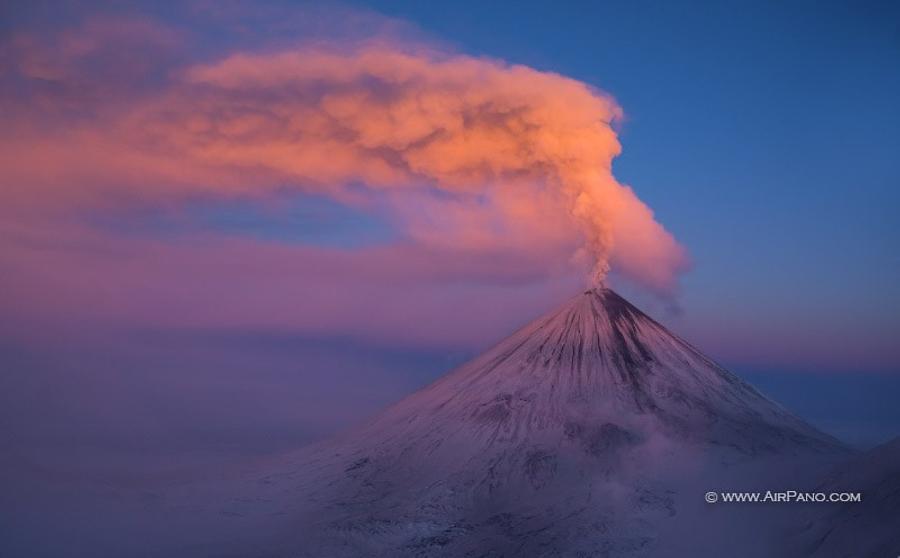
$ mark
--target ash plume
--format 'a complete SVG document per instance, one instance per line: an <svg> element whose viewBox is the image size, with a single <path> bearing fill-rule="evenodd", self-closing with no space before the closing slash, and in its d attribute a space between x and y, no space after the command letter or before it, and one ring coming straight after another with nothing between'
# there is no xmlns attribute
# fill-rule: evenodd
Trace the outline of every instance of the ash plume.
<svg viewBox="0 0 900 558"><path fill-rule="evenodd" d="M449 53L428 46L388 40L363 41L344 48L322 42L264 51L240 51L198 64L178 55L178 35L147 26L149 48L165 48L172 67L154 73L163 80L138 93L122 86L91 94L89 74L99 51L116 49L115 38L74 51L64 45L81 44L71 38L50 47L20 39L5 46L6 57L20 61L13 77L18 80L71 82L81 87L56 87L53 92L78 90L78 97L43 96L32 112L54 113L54 106L89 105L90 118L60 117L58 123L35 125L27 116L14 123L1 143L9 147L4 163L9 178L42 176L45 183L10 190L33 199L110 198L109 189L121 197L148 197L264 195L287 185L355 204L369 192L383 197L400 229L415 242L463 249L566 250L601 283L610 268L657 292L671 292L687 260L684 250L631 189L615 180L610 165L621 149L613 124L623 115L613 98L581 82L553 73L491 59ZM135 57L99 58L112 66ZM130 34L127 45L134 50L141 37ZM46 67L62 68L55 73L33 71ZM93 23L90 29L95 36L103 24ZM39 144L41 158L32 155Z"/></svg>

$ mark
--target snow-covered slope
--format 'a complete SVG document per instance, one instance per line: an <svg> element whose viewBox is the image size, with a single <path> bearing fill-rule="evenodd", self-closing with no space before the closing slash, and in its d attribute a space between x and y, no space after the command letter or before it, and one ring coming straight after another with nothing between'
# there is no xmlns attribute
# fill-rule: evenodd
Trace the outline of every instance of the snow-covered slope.
<svg viewBox="0 0 900 558"><path fill-rule="evenodd" d="M773 542L756 532L764 517L746 519L744 511L721 509L713 515L701 498L705 490L754 488L802 471L801 463L827 463L844 453L839 443L800 420L666 330L611 290L595 289L579 294L553 313L535 321L479 357L400 402L358 430L247 474L244 498L230 499L220 509L234 520L235 533L253 534L252 539L226 545L238 555L263 545L272 555L321 557L484 556L664 556L663 548L680 544L691 550L691 528L702 522L719 526L716 534L732 542L745 537L745 555L770 555ZM713 556L723 547L706 536L702 540ZM747 521L756 528L737 532L732 526Z"/></svg>
<svg viewBox="0 0 900 558"><path fill-rule="evenodd" d="M93 494L79 487L78 500L94 499L85 509L100 509L109 517L101 523L87 513L41 549L19 536L19 555L67 557L71 540L98 558L410 558L717 557L770 558L874 556L897 551L899 453L896 443L859 457L771 401L608 289L591 289L525 327L475 359L342 436L290 453L212 475L125 489L99 486ZM768 491L863 491L863 504L707 504L706 492ZM9 531L41 524L17 511L8 515ZM44 487L19 477L18 493L29 494ZM43 509L56 511L50 497Z"/></svg>
<svg viewBox="0 0 900 558"><path fill-rule="evenodd" d="M702 499L705 491L808 487L816 467L826 467L848 455L841 445L769 400L608 289L593 289L577 295L556 311L528 325L487 352L393 406L362 427L331 440L222 479L190 483L164 496L160 514L174 530L190 525L190 536L169 546L165 556L273 556L317 558L671 556L778 556L783 546L782 512L743 506L711 506Z"/></svg>
<svg viewBox="0 0 900 558"><path fill-rule="evenodd" d="M590 454L600 439L631 444L658 435L689 442L726 445L746 454L790 449L833 446L836 441L804 423L674 335L609 289L595 289L579 294L555 312L528 325L486 353L394 406L365 430L363 436L382 444L400 443L406 446L463 439L468 452L479 453L494 447L512 447L541 439L581 441Z"/></svg>

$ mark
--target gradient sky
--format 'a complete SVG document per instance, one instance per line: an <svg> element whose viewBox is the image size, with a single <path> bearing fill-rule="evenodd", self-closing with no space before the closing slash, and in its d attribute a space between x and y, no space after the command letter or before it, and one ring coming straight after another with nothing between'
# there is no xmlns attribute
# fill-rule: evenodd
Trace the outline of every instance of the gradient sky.
<svg viewBox="0 0 900 558"><path fill-rule="evenodd" d="M395 199L351 185L341 196L283 186L258 197L194 191L167 199L183 183L222 180L215 174L186 178L184 167L155 171L99 149L78 168L42 131L84 125L102 126L102 105L143 103L168 82L170 69L312 39L351 40L375 32L465 55L486 56L577 79L612 95L626 116L615 125L623 153L612 162L615 178L631 187L688 252L692 268L679 275L677 294L654 292L614 270L613 284L646 310L710 355L822 427L864 446L900 434L900 415L893 400L900 389L900 192L900 39L897 7L886 2L516 3L514 10L492 2L460 2L449 8L430 2L375 2L336 5L234 4L35 3L2 9L2 65L44 71L38 78L4 70L0 107L17 123L1 136L3 146L23 145L19 130L29 130L28 157L2 158L6 208L0 210L0 407L1 443L22 463L52 460L60 447L92 464L116 454L188 461L187 454L254 455L298 445L349 424L432 379L583 287L583 272L567 266L566 234L543 247L543 229L528 234L539 246L530 256L522 241L491 238L489 249L466 250L461 237L446 245L433 243L409 214L441 207L431 198L403 199L399 218ZM258 174L230 176L229 188L254 187ZM67 48L98 49L94 59L66 58ZM100 189L102 204L83 196L86 182ZM126 45L111 54L98 45Z"/></svg>

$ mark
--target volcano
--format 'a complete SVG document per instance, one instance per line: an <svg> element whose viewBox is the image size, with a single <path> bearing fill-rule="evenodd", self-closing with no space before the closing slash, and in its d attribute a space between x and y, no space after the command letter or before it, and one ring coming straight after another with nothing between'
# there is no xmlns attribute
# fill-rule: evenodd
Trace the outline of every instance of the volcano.
<svg viewBox="0 0 900 558"><path fill-rule="evenodd" d="M364 437L383 441L402 440L407 456L413 447L435 451L441 446L459 444L480 455L500 451L499 461L506 462L532 445L548 444L554 453L572 443L594 457L618 446L639 444L659 435L668 439L728 446L747 455L797 446L826 447L837 442L809 426L712 361L611 290L594 288L575 297L556 311L529 324L481 356L394 406L365 430Z"/></svg>
<svg viewBox="0 0 900 558"><path fill-rule="evenodd" d="M704 491L803 487L813 464L822 467L847 454L840 442L815 429L721 367L609 289L599 288L582 292L551 313L527 325L480 356L401 401L361 427L240 475L245 496L233 498L233 489L217 510L235 524L232 533L254 533L253 540L229 541L216 554L328 557L513 557L638 556L688 555L777 556L777 541L760 534L760 525L774 518L747 517L748 508L711 508L703 499Z"/></svg>

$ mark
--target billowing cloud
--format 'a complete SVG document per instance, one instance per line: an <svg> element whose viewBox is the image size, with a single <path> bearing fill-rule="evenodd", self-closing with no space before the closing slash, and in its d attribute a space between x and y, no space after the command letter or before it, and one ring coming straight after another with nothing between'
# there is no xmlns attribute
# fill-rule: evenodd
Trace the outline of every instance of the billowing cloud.
<svg viewBox="0 0 900 558"><path fill-rule="evenodd" d="M448 53L422 45L381 39L340 46L320 42L262 52L236 52L219 59L190 63L176 53L182 37L147 23L131 26L126 40L96 23L88 32L105 40L79 40L75 34L56 41L56 50L18 36L4 47L5 57L16 60L14 78L40 94L18 102L8 94L3 104L19 103L16 117L2 137L5 195L10 204L61 208L105 206L119 200L175 201L192 196L265 196L288 187L328 196L345 203L363 205L377 198L413 243L460 251L565 251L602 278L611 267L655 291L670 292L685 264L685 252L631 189L615 180L610 165L621 149L612 124L623 114L612 98L585 84L559 75L495 60ZM164 52L168 67L140 70L154 77L138 92L125 83L94 84L82 74L96 71L96 61L123 68L150 52ZM127 47L116 56L109 55L122 43Z"/></svg>

